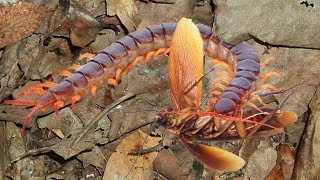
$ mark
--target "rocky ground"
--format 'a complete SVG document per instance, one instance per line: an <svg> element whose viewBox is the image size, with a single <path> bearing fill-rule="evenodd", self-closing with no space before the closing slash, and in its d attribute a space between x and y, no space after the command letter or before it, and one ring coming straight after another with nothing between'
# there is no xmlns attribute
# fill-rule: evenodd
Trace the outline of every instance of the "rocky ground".
<svg viewBox="0 0 320 180"><path fill-rule="evenodd" d="M154 129L155 112L170 107L170 94L167 83L167 58L159 57L147 65L140 63L126 76L122 80L119 88L115 89L110 86L106 86L99 90L96 99L87 98L77 104L77 109L73 112L68 106L60 111L60 122L51 112L43 113L29 125L25 133L21 136L20 131L21 125L30 111L30 108L0 105L0 179L140 179L318 179L320 172L320 127L318 122L320 118L320 93L318 89L320 81L320 39L318 31L320 27L318 19L320 12L318 8L320 1L235 0L231 1L225 0L120 0L34 1L22 2L0 0L0 101L16 98L20 92L41 82L52 80L58 82L61 78L52 76L72 63L80 54L97 52L128 33L147 26L167 22L175 22L184 17L190 18L196 23L202 23L213 27L218 36L226 42L235 44L244 41L252 45L257 51L262 60L271 57L275 58L261 72L275 71L282 74L282 78L271 78L266 81L280 89L286 89L298 85L283 109L297 113L299 120L293 125L286 129L286 134L228 142L210 143L241 156L248 163L240 171L227 173L214 171L195 161L174 136L162 128ZM157 145L160 140L167 148L158 148L154 153L138 156L127 156L128 151L142 146L146 148ZM205 75L204 82L204 96L208 93L209 83L213 79ZM280 102L287 96L286 92L275 96ZM29 95L24 98L30 100L36 99L36 95ZM145 138L147 133L154 136ZM206 66L207 73L212 69Z"/></svg>

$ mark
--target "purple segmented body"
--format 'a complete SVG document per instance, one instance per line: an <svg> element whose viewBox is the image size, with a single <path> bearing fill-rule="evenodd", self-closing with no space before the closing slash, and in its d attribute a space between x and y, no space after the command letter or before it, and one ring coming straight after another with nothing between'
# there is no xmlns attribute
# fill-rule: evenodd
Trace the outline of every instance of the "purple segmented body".
<svg viewBox="0 0 320 180"><path fill-rule="evenodd" d="M76 70L74 74L55 86L49 89L47 93L41 96L32 102L35 106L33 110L27 118L22 129L22 132L27 124L38 111L44 111L54 107L57 113L57 109L71 103L73 107L75 103L91 93L96 89L106 83L110 83L117 76L117 72L122 72L130 68L135 64L137 60L153 57L159 54L164 54L168 52L177 23L163 23L163 24L147 27L135 32L133 32L111 44L89 60L89 62ZM217 102L212 109L216 112L223 114L232 112L242 101L241 101L252 88L260 70L259 59L250 45L240 44L235 46L225 43L212 33L211 28L202 24L197 25L203 40L204 49L204 54L213 58L218 58L222 60L227 61L235 67L235 78L231 81L229 86L223 94L219 98ZM23 103L8 100L5 103L9 104L24 105Z"/></svg>
<svg viewBox="0 0 320 180"><path fill-rule="evenodd" d="M258 56L255 52L253 48L247 44L242 43L232 47L231 51L235 56L235 61L234 65L235 71L235 78L232 79L229 84L225 91L219 96L217 102L213 105L212 110L220 114L229 114L238 113L234 111L237 111L247 98L247 95L255 88L255 84L260 72L260 60Z"/></svg>

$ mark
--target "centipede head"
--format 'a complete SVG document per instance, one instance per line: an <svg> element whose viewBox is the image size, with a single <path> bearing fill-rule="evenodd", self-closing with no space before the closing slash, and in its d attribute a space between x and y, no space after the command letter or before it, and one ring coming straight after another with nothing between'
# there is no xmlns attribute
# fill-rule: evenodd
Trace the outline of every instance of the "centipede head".
<svg viewBox="0 0 320 180"><path fill-rule="evenodd" d="M27 117L21 129L21 133L22 135L24 131L27 126L34 116L40 111L45 111L53 107L54 107L54 103L58 101L57 100L53 94L49 92L45 94L40 96L34 101L13 100L7 100L2 103L10 105L30 106L34 106L32 110Z"/></svg>

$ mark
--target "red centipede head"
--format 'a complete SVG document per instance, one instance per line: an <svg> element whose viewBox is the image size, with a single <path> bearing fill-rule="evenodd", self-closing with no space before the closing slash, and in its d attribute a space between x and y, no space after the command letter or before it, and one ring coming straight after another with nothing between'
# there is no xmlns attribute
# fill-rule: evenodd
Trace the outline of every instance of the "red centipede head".
<svg viewBox="0 0 320 180"><path fill-rule="evenodd" d="M13 100L8 100L4 101L4 104L16 105L27 106L34 106L32 110L27 117L21 129L21 133L22 135L24 131L27 126L34 116L40 111L44 111L54 107L54 103L58 101L57 100L52 92L47 92L46 94L42 95L39 97L34 101Z"/></svg>

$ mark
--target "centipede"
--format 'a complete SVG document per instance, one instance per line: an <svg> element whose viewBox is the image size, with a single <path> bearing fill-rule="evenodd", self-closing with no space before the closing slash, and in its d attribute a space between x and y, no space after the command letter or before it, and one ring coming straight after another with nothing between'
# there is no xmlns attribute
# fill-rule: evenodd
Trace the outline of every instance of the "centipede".
<svg viewBox="0 0 320 180"><path fill-rule="evenodd" d="M95 97L97 89L106 84L117 86L122 76L126 74L140 61L148 62L156 56L169 54L169 64L168 62L170 92L173 111L159 114L157 118L160 125L178 135L186 147L197 160L212 168L227 171L240 169L244 164L242 158L221 149L195 143L194 140L201 139L229 140L233 138L244 139L257 124L263 127L255 131L256 134L267 135L283 132L283 128L297 119L296 114L292 112L283 112L279 110L269 117L268 114L273 110L269 108L260 108L247 100L254 98L263 103L260 97L252 92L262 89L275 89L271 84L258 85L257 82L278 73L272 72L260 76L260 67L264 65L251 45L244 43L233 45L225 42L220 39L212 32L211 27L201 24L196 25L189 19L183 18L177 23L164 23L146 27L140 30L130 33L99 52L98 54L91 56L86 64L76 69L73 74L65 72L68 77L58 84L50 83L44 83L31 88L21 93L21 97L30 93L39 93L39 97L32 101L14 100L5 100L3 104L30 106L34 107L26 119L21 129L22 134L25 130L28 124L41 111L54 110L57 117L60 109L70 104L73 110L77 102L90 95ZM210 109L199 111L200 100L202 92L203 60L204 56L210 57L209 62L215 64L215 67L225 67L228 71L220 72L219 76L212 86L209 101ZM253 110L243 110L243 106L251 106ZM263 120L267 122L258 123Z"/></svg>

